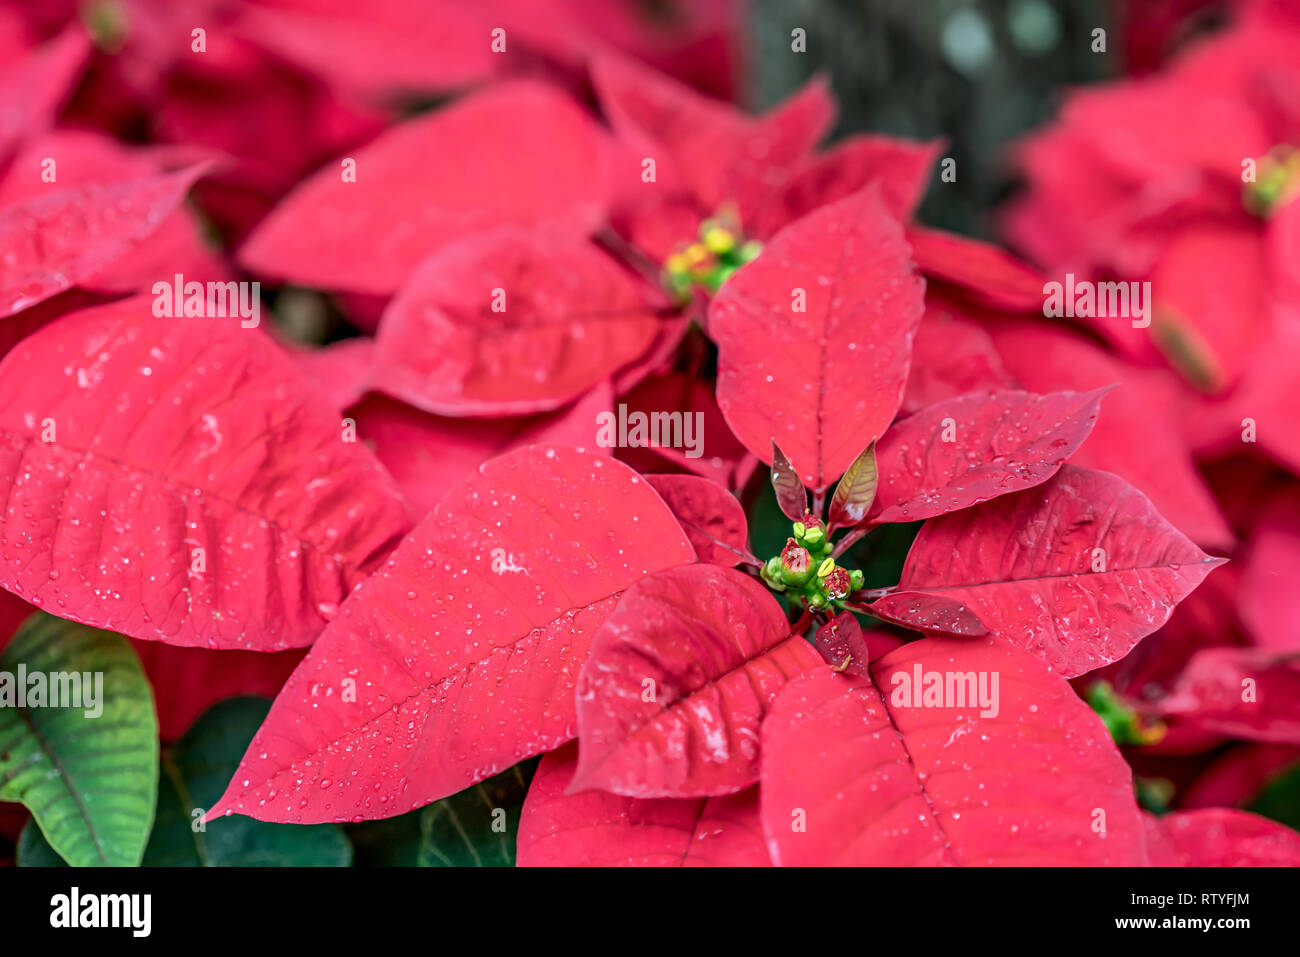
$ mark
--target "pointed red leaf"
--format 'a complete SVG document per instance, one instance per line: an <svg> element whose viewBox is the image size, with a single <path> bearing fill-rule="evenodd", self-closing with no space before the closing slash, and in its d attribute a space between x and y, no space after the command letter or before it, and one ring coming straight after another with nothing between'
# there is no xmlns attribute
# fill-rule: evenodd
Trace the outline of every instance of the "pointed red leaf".
<svg viewBox="0 0 1300 957"><path fill-rule="evenodd" d="M548 231L503 229L450 244L421 265L385 311L377 338L373 381L380 390L426 411L446 415L514 415L551 410L564 405L642 355L655 339L660 324L642 283L587 241Z"/></svg>
<svg viewBox="0 0 1300 957"><path fill-rule="evenodd" d="M16 156L0 183L0 208L44 197L65 189L80 187L92 188L160 176L192 161L193 149L186 156L165 147L128 147L106 135L88 131L60 129L26 143ZM109 293L128 293L149 289L155 281L181 273L187 281L229 280L225 266L209 247L197 216L180 202L143 239L113 259L106 268L77 278L78 287ZM54 161L55 183L42 181L46 160Z"/></svg>
<svg viewBox="0 0 1300 957"><path fill-rule="evenodd" d="M268 651L309 644L353 587L369 575L409 527L405 501L369 451L346 440L337 415L281 351L258 329L243 329L238 319L155 319L148 296L66 315L23 341L0 362L0 498L9 504L0 516L0 584L62 617L136 637L175 644Z"/></svg>
<svg viewBox="0 0 1300 957"><path fill-rule="evenodd" d="M824 81L816 79L764 116L756 118L745 115L732 105L704 97L689 88L622 56L604 55L592 63L592 79L605 112L620 138L646 156L656 159L657 186L667 192L688 190L702 211L711 212L727 201L736 202L745 221L771 185L781 183L815 146L835 120L835 106Z"/></svg>
<svg viewBox="0 0 1300 957"><path fill-rule="evenodd" d="M863 520L871 508L877 492L879 473L875 443L871 443L851 464L837 485L831 501L828 528L833 531L836 527L853 527Z"/></svg>
<svg viewBox="0 0 1300 957"><path fill-rule="evenodd" d="M42 132L52 125L65 100L71 93L88 57L91 47L86 31L80 24L74 22L55 38L16 62L7 63L0 84L0 164L8 159L15 144Z"/></svg>
<svg viewBox="0 0 1300 957"><path fill-rule="evenodd" d="M266 219L240 252L246 268L308 286L383 294L395 293L419 263L450 241L479 230L504 224L560 226L577 236L596 228L604 216L611 166L611 146L605 133L571 101L543 84L521 81L491 87L445 108L393 128L349 157L356 160L356 182L344 182L340 162L330 162L302 185Z"/></svg>
<svg viewBox="0 0 1300 957"><path fill-rule="evenodd" d="M771 697L792 677L821 660L802 637L792 636L781 607L763 585L735 570L697 564L661 571L632 585L593 639L590 657L582 668L577 695L580 759L572 790L598 788L632 797L690 797L730 794L752 785L758 778L758 727Z"/></svg>
<svg viewBox="0 0 1300 957"><path fill-rule="evenodd" d="M709 329L719 347L718 402L737 437L762 461L770 462L770 442L778 441L807 485L815 491L828 488L866 444L878 438L896 414L907 378L912 338L922 313L923 283L913 272L902 230L884 209L875 186L820 209L783 230L767 244L762 254L727 281L709 307Z"/></svg>
<svg viewBox="0 0 1300 957"><path fill-rule="evenodd" d="M698 476L669 474L650 474L643 477L660 495L678 520L691 543L700 561L730 567L748 558L754 561L748 547L748 529L744 510L735 496L714 482Z"/></svg>
<svg viewBox="0 0 1300 957"><path fill-rule="evenodd" d="M607 456L611 451L594 444L597 415L610 409L612 398L608 385L601 385L565 409L529 417L502 419L461 419L433 416L379 395L371 395L349 412L356 422L358 436L371 448L421 514L433 509L441 499L483 463L510 450L532 444L553 444L582 448Z"/></svg>
<svg viewBox="0 0 1300 957"><path fill-rule="evenodd" d="M531 755L557 747L576 735L574 688L593 635L629 585L651 572L693 560L692 549L657 493L626 466L595 454L557 447L530 446L491 460L446 497L396 549L385 566L353 593L285 686L212 816L234 811L265 821L313 823L390 817L454 793Z"/></svg>
<svg viewBox="0 0 1300 957"><path fill-rule="evenodd" d="M1060 678L1031 656L993 640L926 639L906 645L873 663L868 677L818 668L792 681L775 699L762 726L761 815L773 861L781 865L1131 865L1144 863L1141 820L1133 795L1130 770L1098 718ZM935 680L953 696L922 694Z"/></svg>
<svg viewBox="0 0 1300 957"><path fill-rule="evenodd" d="M882 201L889 213L901 222L909 221L922 199L941 145L938 141L920 142L870 134L851 137L798 166L783 186L765 202L750 232L764 238L822 206L852 195L874 181L879 183Z"/></svg>
<svg viewBox="0 0 1300 957"><path fill-rule="evenodd" d="M208 169L205 163L176 172L149 176L107 184L88 185L61 190L7 207L0 215L0 319L49 298L89 278L117 258L139 246L180 203L196 180Z"/></svg>
<svg viewBox="0 0 1300 957"><path fill-rule="evenodd" d="M1043 306L1045 278L995 245L947 232L913 225L906 233L918 268L929 278L952 284L977 301L993 307L1020 312L1040 312Z"/></svg>
<svg viewBox="0 0 1300 957"><path fill-rule="evenodd" d="M1098 415L1101 398L1107 390L1101 389L1086 393L1062 392L1043 395L1008 390L984 394L976 393L939 403L899 422L881 440L878 455L881 479L872 510L873 523L918 521L965 508L996 497L1037 485L1051 477L1088 435Z"/></svg>
<svg viewBox="0 0 1300 957"><path fill-rule="evenodd" d="M985 325L1010 373L1025 390L1041 393L1068 390L1084 392L1122 382L1122 386L1109 395L1089 438L1072 458L1073 464L1113 471L1147 494L1163 516L1204 547L1227 547L1233 536L1208 487L1196 468L1167 404L1128 366L1112 358L1076 334L1047 324L998 320Z"/></svg>
<svg viewBox="0 0 1300 957"><path fill-rule="evenodd" d="M520 817L517 858L518 866L771 866L758 817L759 801L757 787L721 797L641 800L594 790L573 794L565 793L578 764L576 743L544 756L534 776Z"/></svg>
<svg viewBox="0 0 1300 957"><path fill-rule="evenodd" d="M1223 560L1207 556L1159 515L1146 497L1113 474L1066 465L1045 484L927 522L911 547L897 592L888 596L886 610L904 620L914 595L943 597L963 603L980 618L990 633L1039 655L1064 677L1082 674L1125 656L1139 640L1165 623L1174 608Z"/></svg>
<svg viewBox="0 0 1300 957"><path fill-rule="evenodd" d="M871 660L871 654L861 626L852 613L846 611L838 614L836 618L818 630L815 637L815 646L827 664L837 671L860 675L865 675Z"/></svg>
<svg viewBox="0 0 1300 957"><path fill-rule="evenodd" d="M1294 653L1286 656L1259 649L1221 647L1199 651L1188 662L1170 694L1157 704L1163 715L1180 717L1205 729L1247 740L1300 744L1300 660Z"/></svg>
<svg viewBox="0 0 1300 957"><path fill-rule="evenodd" d="M1145 837L1152 866L1220 867L1300 867L1300 834L1280 823L1249 812L1226 808L1175 812L1161 816L1144 813Z"/></svg>
<svg viewBox="0 0 1300 957"><path fill-rule="evenodd" d="M793 521L802 521L808 510L808 497L802 482L791 464L774 440L772 446L770 478L778 505L783 513Z"/></svg>
<svg viewBox="0 0 1300 957"><path fill-rule="evenodd" d="M855 609L902 627L928 634L976 637L988 634L989 629L972 609L960 601L947 596L910 591L885 596L869 604L849 606Z"/></svg>

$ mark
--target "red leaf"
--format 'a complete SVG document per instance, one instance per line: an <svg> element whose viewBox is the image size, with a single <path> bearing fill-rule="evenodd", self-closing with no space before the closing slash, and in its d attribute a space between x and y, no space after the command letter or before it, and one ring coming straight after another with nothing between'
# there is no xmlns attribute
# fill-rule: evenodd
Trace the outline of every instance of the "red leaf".
<svg viewBox="0 0 1300 957"><path fill-rule="evenodd" d="M1152 866L1225 867L1249 867L1300 866L1300 834L1282 824L1249 812L1225 808L1175 812L1158 817L1148 813L1143 814L1148 852Z"/></svg>
<svg viewBox="0 0 1300 957"><path fill-rule="evenodd" d="M489 461L449 495L399 546L384 567L352 594L278 697L212 817L230 811L269 821L308 823L383 818L423 806L572 738L575 734L574 686L592 637L629 585L651 572L692 560L691 549L672 515L653 490L627 467L592 453L533 445ZM355 688L355 701L342 694Z"/></svg>
<svg viewBox="0 0 1300 957"><path fill-rule="evenodd" d="M698 476L667 474L653 474L643 476L670 508L693 546L699 561L730 567L748 559L756 563L749 552L747 523L744 511L736 497L714 482Z"/></svg>
<svg viewBox="0 0 1300 957"><path fill-rule="evenodd" d="M1171 242L1151 274L1153 320L1150 332L1169 360L1194 385L1211 392L1221 391L1237 381L1250 358L1270 333L1264 242L1254 226L1230 227L1214 225L1187 229Z"/></svg>
<svg viewBox="0 0 1300 957"><path fill-rule="evenodd" d="M339 0L285 3L281 0L273 5L240 4L236 31L337 86L343 93L373 98L400 92L452 90L485 80L496 72L504 58L491 50L492 14L473 5L425 0L371 0L362 8Z"/></svg>
<svg viewBox="0 0 1300 957"><path fill-rule="evenodd" d="M383 294L396 292L419 263L451 240L497 225L555 225L579 236L595 228L604 216L611 166L611 145L599 127L563 95L539 83L520 81L492 87L438 111L393 128L356 153L356 182L343 182L340 163L329 163L302 185L269 216L241 250L241 260L248 269L308 286Z"/></svg>
<svg viewBox="0 0 1300 957"><path fill-rule="evenodd" d="M830 622L818 629L814 644L825 662L835 670L856 675L866 675L872 657L861 626L851 612L841 612Z"/></svg>
<svg viewBox="0 0 1300 957"><path fill-rule="evenodd" d="M373 379L378 389L426 411L447 415L515 415L555 409L567 403L642 355L656 337L660 324L641 283L587 241L549 232L506 229L477 236L446 246L422 265L386 310L378 332Z"/></svg>
<svg viewBox="0 0 1300 957"><path fill-rule="evenodd" d="M248 695L273 698L305 654L297 649L274 653L235 651L216 651L200 648L180 648L153 641L133 641L132 645L152 686L162 741L174 741L180 738L197 718L211 706L230 697Z"/></svg>
<svg viewBox="0 0 1300 957"><path fill-rule="evenodd" d="M73 23L54 39L17 62L7 63L0 84L0 163L6 160L16 144L42 132L53 124L56 115L72 91L90 53L90 44L85 30L78 23Z"/></svg>
<svg viewBox="0 0 1300 957"><path fill-rule="evenodd" d="M114 260L138 246L178 206L195 181L208 169L205 163L184 170L108 184L98 184L65 189L6 208L0 217L0 318L45 300L91 277Z"/></svg>
<svg viewBox="0 0 1300 957"><path fill-rule="evenodd" d="M0 364L0 497L10 503L0 517L0 584L59 616L144 639L216 648L270 651L309 644L351 589L372 572L409 527L405 502L369 451L343 441L339 420L283 353L257 330L241 328L237 319L154 319L148 297L69 314L24 340Z"/></svg>
<svg viewBox="0 0 1300 957"><path fill-rule="evenodd" d="M1162 715L1182 717L1205 729L1247 740L1300 744L1300 662L1295 655L1281 656L1263 650L1223 647L1198 651L1186 665L1171 694L1157 704Z"/></svg>
<svg viewBox="0 0 1300 957"><path fill-rule="evenodd" d="M1062 392L1043 395L1014 391L973 394L938 403L896 424L881 441L878 456L882 476L872 511L872 523L917 521L965 508L996 497L1037 485L1051 477L1088 435L1096 420L1104 388L1086 393Z"/></svg>
<svg viewBox="0 0 1300 957"><path fill-rule="evenodd" d="M1099 720L1062 679L1027 654L994 641L925 639L907 645L874 662L867 677L816 669L790 682L773 703L762 727L761 815L773 861L782 865L1128 865L1144 863L1141 819L1132 793L1131 772ZM933 674L954 692L969 687L973 695L965 699L919 697ZM984 680L983 704L977 689Z"/></svg>
<svg viewBox="0 0 1300 957"><path fill-rule="evenodd" d="M27 143L15 157L0 185L0 208L45 197L72 187L98 188L110 184L155 177L191 162L200 151L126 146L105 135L83 130L57 130ZM112 260L110 267L77 279L78 287L109 293L128 293L150 288L158 279L180 273L189 281L225 280L230 278L221 260L209 249L196 216L180 202L140 242ZM39 174L48 159L57 176L56 184L43 182Z"/></svg>
<svg viewBox="0 0 1300 957"><path fill-rule="evenodd" d="M1015 386L1013 380L1007 373L989 335L948 298L929 287L926 296L926 310L913 343L913 359L902 407L903 413L910 414L933 404L974 391L990 391Z"/></svg>
<svg viewBox="0 0 1300 957"><path fill-rule="evenodd" d="M668 193L687 188L703 211L712 211L728 200L737 202L745 220L772 185L781 183L815 146L834 121L835 108L824 81L815 80L763 117L751 118L728 104L706 98L685 86L620 56L601 56L592 64L592 80L610 123L625 142L656 161L656 186Z"/></svg>
<svg viewBox="0 0 1300 957"><path fill-rule="evenodd" d="M518 866L771 866L758 817L758 788L751 788L733 795L707 798L639 800L594 790L570 795L566 791L577 765L577 746L573 743L544 756L533 778L520 818L517 848Z"/></svg>
<svg viewBox="0 0 1300 957"><path fill-rule="evenodd" d="M302 372L323 392L328 396L333 407L340 410L348 409L362 399L368 390L373 374L375 347L374 340L362 337L343 340L319 348L309 349L291 349L290 354Z"/></svg>
<svg viewBox="0 0 1300 957"><path fill-rule="evenodd" d="M829 515L829 529L854 526L863 520L871 508L877 492L879 472L875 444L871 443L851 464L837 485L832 498Z"/></svg>
<svg viewBox="0 0 1300 957"><path fill-rule="evenodd" d="M1144 496L1113 474L1066 465L1048 483L927 522L911 547L897 591L889 596L889 611L905 619L905 605L917 595L949 598L969 607L994 635L1034 652L1065 677L1082 674L1125 656L1139 640L1166 622L1173 609L1224 559L1210 558L1160 516Z"/></svg>
<svg viewBox="0 0 1300 957"><path fill-rule="evenodd" d="M802 637L792 636L781 607L762 585L733 569L697 564L662 571L637 582L627 592L592 641L591 655L583 667L577 693L580 759L572 790L598 788L632 797L690 797L729 794L752 785L758 778L758 728L767 705L783 684L821 659Z"/></svg>
<svg viewBox="0 0 1300 957"><path fill-rule="evenodd" d="M955 285L971 298L986 305L1015 312L1042 312L1045 279L1029 267L996 246L951 233L914 225L908 229L907 236L918 268L928 277Z"/></svg>
<svg viewBox="0 0 1300 957"><path fill-rule="evenodd" d="M870 604L850 606L855 609L896 625L928 634L976 637L988 634L989 629L974 611L961 602L946 596L909 591L885 596Z"/></svg>
<svg viewBox="0 0 1300 957"><path fill-rule="evenodd" d="M736 435L757 456L770 464L770 442L778 441L806 483L815 490L825 489L842 473L862 448L882 435L897 411L907 379L912 338L922 313L923 283L913 272L900 226L886 213L875 187L820 209L783 230L768 243L762 254L727 281L709 307L710 332L719 346L718 403ZM805 297L807 311L795 311Z"/></svg>
<svg viewBox="0 0 1300 957"><path fill-rule="evenodd" d="M881 200L890 215L902 222L909 220L923 197L934 161L942 144L938 142L917 142L876 135L857 135L841 142L825 152L807 160L792 173L787 183L763 204L750 232L763 238L822 206L850 196L875 181L879 184Z"/></svg>
<svg viewBox="0 0 1300 957"><path fill-rule="evenodd" d="M808 502L807 493L798 475L775 441L772 441L772 449L770 479L778 505L783 513L793 521L802 521L808 510Z"/></svg>
<svg viewBox="0 0 1300 957"><path fill-rule="evenodd" d="M666 412L682 414L683 420L682 447L663 445L652 447L619 446L617 456L642 473L683 470L708 478L731 489L742 488L757 466L757 461L736 438L719 410L710 383L684 372L665 372L646 379L631 392L621 397L629 419L637 412L652 416Z"/></svg>
<svg viewBox="0 0 1300 957"><path fill-rule="evenodd" d="M1072 458L1075 465L1111 470L1142 490L1169 521L1204 547L1226 547L1234 538L1184 443L1178 437L1178 427L1167 406L1133 370L1110 357L1077 335L1042 323L995 321L986 326L1009 371L1026 390L1043 393L1061 390L1087 391L1120 382L1124 385L1109 396L1090 437Z"/></svg>
<svg viewBox="0 0 1300 957"><path fill-rule="evenodd" d="M1257 645L1279 652L1300 653L1300 591L1295 587L1300 578L1300 490L1293 483L1267 503L1256 523L1243 569L1238 605L1241 619Z"/></svg>
<svg viewBox="0 0 1300 957"><path fill-rule="evenodd" d="M523 418L501 419L456 419L433 416L381 396L371 395L349 412L356 421L358 434L374 452L421 514L430 510L450 491L487 460L523 445L552 444L579 447L607 456L610 451L593 445L596 415L609 409L612 401L609 386L600 386L564 410Z"/></svg>

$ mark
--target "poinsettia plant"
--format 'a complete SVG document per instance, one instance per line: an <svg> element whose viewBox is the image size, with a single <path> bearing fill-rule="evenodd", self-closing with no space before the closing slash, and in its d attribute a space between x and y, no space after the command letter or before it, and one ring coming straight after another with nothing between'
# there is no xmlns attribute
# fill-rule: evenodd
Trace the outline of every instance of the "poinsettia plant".
<svg viewBox="0 0 1300 957"><path fill-rule="evenodd" d="M1297 747L1300 723L1282 707L1297 673L1285 657L1177 643L1212 602L1232 540L1176 430L1139 425L1156 387L1115 356L1043 320L1044 275L996 246L924 226L915 215L945 145L862 133L823 147L838 106L820 77L759 116L701 92L719 84L653 70L676 61L622 22L543 25L513 10L446 14L469 31L503 16L502 58L426 63L408 4L392 0L370 20L308 1L222 4L221 60L147 79L151 14L131 3L35 46L0 101L38 87L0 177L0 588L0 674L102 674L104 687L76 708L23 680L0 681L0 800L19 802L18 863L438 863L763 865L1296 863L1300 834L1224 801L1166 814L1131 760L1187 721L1200 733ZM264 166L240 135L220 136L221 104L195 95L196 68L207 85L266 84L277 110L299 100L333 120ZM104 132L51 128L85 58L165 122L154 145L131 148ZM1132 674L1153 642L1181 647L1175 685L1144 701ZM463 95L400 119L382 116L375 94L469 86ZM342 36L393 51L375 71ZM317 332L333 323L353 333L321 346ZM229 242L215 251L202 238L216 223Z"/></svg>

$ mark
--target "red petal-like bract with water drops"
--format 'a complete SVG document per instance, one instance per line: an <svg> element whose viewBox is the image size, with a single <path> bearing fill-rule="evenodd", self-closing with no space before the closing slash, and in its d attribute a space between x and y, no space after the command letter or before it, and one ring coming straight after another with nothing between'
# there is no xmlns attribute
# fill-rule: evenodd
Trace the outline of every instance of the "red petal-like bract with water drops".
<svg viewBox="0 0 1300 957"><path fill-rule="evenodd" d="M86 185L59 191L11 206L0 212L0 319L43 301L84 281L147 238L180 203L196 180L206 172L209 164L203 163L178 171L107 184Z"/></svg>
<svg viewBox="0 0 1300 957"><path fill-rule="evenodd" d="M518 415L554 409L567 403L642 355L660 330L654 305L645 294L645 285L586 240L551 231L502 229L449 244L423 264L386 310L378 333L373 380L377 388L425 411L446 415Z"/></svg>
<svg viewBox="0 0 1300 957"><path fill-rule="evenodd" d="M470 232L507 224L527 226L551 224L581 236L598 226L604 217L612 168L612 144L597 124L562 94L536 81L517 81L478 92L446 108L393 128L353 155L328 164L291 194L262 224L241 250L241 260L248 269L310 287L350 290L380 295L395 293L419 263L448 242ZM355 181L346 180L347 160L355 160Z"/></svg>
<svg viewBox="0 0 1300 957"><path fill-rule="evenodd" d="M406 502L372 453L346 440L339 419L288 358L258 329L240 327L240 319L154 318L151 298L141 297L69 314L25 339L0 362L0 498L8 503L0 518L0 585L62 617L136 637L186 646L271 651L310 644L354 586L369 575L410 527Z"/></svg>
<svg viewBox="0 0 1300 957"><path fill-rule="evenodd" d="M1179 676L1171 694L1156 704L1162 714L1181 718L1202 728L1245 740L1300 744L1300 661L1295 654L1280 655L1261 649L1223 647L1202 650L1193 655Z"/></svg>
<svg viewBox="0 0 1300 957"><path fill-rule="evenodd" d="M1157 866L1217 867L1300 866L1300 835L1290 828L1264 817L1248 812L1225 807L1176 812L1160 816L1143 813L1150 864Z"/></svg>
<svg viewBox="0 0 1300 957"><path fill-rule="evenodd" d="M885 211L875 184L848 198L824 207L777 233L757 259L740 270L725 283L709 307L709 331L719 347L718 402L737 437L765 463L771 463L771 443L775 438L810 489L826 489L867 445L882 434L897 412L908 375L912 339L922 314L924 282L914 273L900 225Z"/></svg>
<svg viewBox="0 0 1300 957"><path fill-rule="evenodd" d="M576 736L574 688L593 636L627 587L649 573L693 560L691 548L668 508L648 485L625 465L595 454L561 447L528 446L487 462L445 499L396 549L386 565L354 592L281 692L212 816L232 811L270 822L313 823L389 817L430 803Z"/></svg>
<svg viewBox="0 0 1300 957"><path fill-rule="evenodd" d="M1086 391L1124 383L1108 396L1090 437L1073 457L1073 464L1114 471L1142 491L1171 523L1204 547L1227 547L1233 535L1179 433L1178 423L1165 401L1128 367L1072 331L1045 323L994 318L985 325L1010 375L1026 390L1043 393L1061 390Z"/></svg>
<svg viewBox="0 0 1300 957"><path fill-rule="evenodd" d="M1209 557L1162 518L1145 496L1111 473L1066 465L1045 484L926 522L910 549L897 591L875 603L902 620L913 597L938 596L959 601L975 613L992 634L1035 653L1061 675L1072 678L1124 657L1137 642L1163 624L1174 609L1223 559Z"/></svg>
<svg viewBox="0 0 1300 957"><path fill-rule="evenodd" d="M887 432L877 451L880 479L870 520L877 523L916 521L951 512L1039 484L1052 476L1088 435L1097 417L1104 389L1086 393L1063 392L1043 395L1012 391L968 395L936 404L904 419Z"/></svg>
<svg viewBox="0 0 1300 957"><path fill-rule="evenodd" d="M1132 865L1144 863L1141 819L1132 791L1131 772L1096 715L1074 693L1067 682L1030 655L990 639L922 639L883 656L865 674L854 667L839 675L823 666L791 682L775 699L762 726L761 816L774 863L782 865Z"/></svg>
<svg viewBox="0 0 1300 957"><path fill-rule="evenodd" d="M520 817L517 845L518 866L771 866L759 819L759 798L756 786L732 795L704 798L635 799L596 790L565 793L577 767L577 744L571 744L544 756L532 780Z"/></svg>
<svg viewBox="0 0 1300 957"><path fill-rule="evenodd" d="M789 679L822 661L809 643L791 633L781 606L759 582L735 570L695 563L649 575L630 588L597 633L579 679L577 697L580 759L572 790L598 788L632 797L699 797L734 793L758 781L758 728L770 700Z"/></svg>
<svg viewBox="0 0 1300 957"><path fill-rule="evenodd" d="M653 474L643 476L671 509L691 543L700 561L727 567L731 567L751 556L748 547L748 528L745 513L737 498L715 482L699 476L672 474Z"/></svg>

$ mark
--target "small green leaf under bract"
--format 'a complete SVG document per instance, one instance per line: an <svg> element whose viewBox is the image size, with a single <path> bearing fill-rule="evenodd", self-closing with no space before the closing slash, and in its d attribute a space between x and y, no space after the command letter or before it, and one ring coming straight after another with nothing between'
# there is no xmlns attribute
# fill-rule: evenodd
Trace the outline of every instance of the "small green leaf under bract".
<svg viewBox="0 0 1300 957"><path fill-rule="evenodd" d="M34 821L57 854L75 866L133 866L140 863L153 820L158 781L158 729L150 685L132 648L124 637L39 613L27 619L0 656L0 800L21 802L32 811ZM40 699L35 698L38 681L46 686Z"/></svg>

